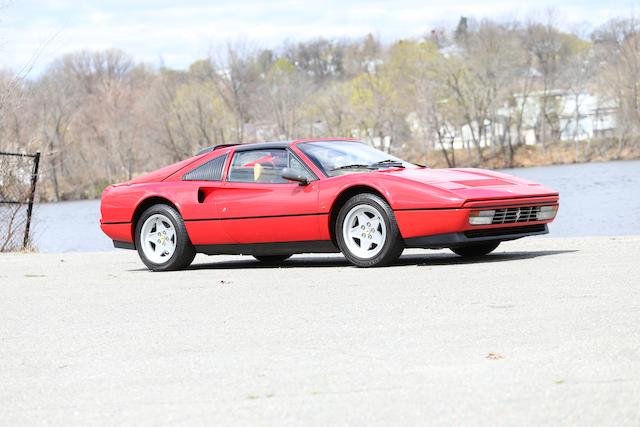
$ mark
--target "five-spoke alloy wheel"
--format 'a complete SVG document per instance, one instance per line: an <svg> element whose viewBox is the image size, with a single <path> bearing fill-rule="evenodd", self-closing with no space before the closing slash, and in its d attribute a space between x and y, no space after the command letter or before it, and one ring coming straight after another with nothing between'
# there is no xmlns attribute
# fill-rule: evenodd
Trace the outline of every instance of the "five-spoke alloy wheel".
<svg viewBox="0 0 640 427"><path fill-rule="evenodd" d="M360 258L367 259L372 258L379 253L386 238L386 224L382 218L382 214L374 207L370 205L356 205L347 213L343 223L342 232L345 239L345 243L350 252Z"/></svg>
<svg viewBox="0 0 640 427"><path fill-rule="evenodd" d="M176 270L188 267L195 257L195 250L191 244L182 218L174 208L163 204L157 204L147 209L141 216L137 222L135 236L138 253L144 264L150 269L156 271Z"/></svg>
<svg viewBox="0 0 640 427"><path fill-rule="evenodd" d="M176 245L176 237L175 228L170 220L165 216L161 214L154 214L145 220L142 226L140 243L143 251L148 260L156 264L162 264L169 260L175 251Z"/></svg>
<svg viewBox="0 0 640 427"><path fill-rule="evenodd" d="M360 267L369 267L386 265L396 260L404 249L402 239L392 210L384 200L375 194L363 193L352 197L342 207L337 217L335 232L338 245L346 258L352 263Z"/></svg>

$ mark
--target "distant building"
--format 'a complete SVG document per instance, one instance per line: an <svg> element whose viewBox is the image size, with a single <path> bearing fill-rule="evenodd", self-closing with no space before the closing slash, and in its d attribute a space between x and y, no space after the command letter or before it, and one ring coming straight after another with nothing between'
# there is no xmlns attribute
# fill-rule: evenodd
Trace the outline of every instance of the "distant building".
<svg viewBox="0 0 640 427"><path fill-rule="evenodd" d="M546 138L554 140L569 141L582 141L611 135L616 127L616 107L615 103L583 91L575 93L565 90L553 90L547 92L547 106L548 126ZM523 95L514 95L515 107L510 109L520 110L525 102L523 111L524 127L530 131L534 131L534 142L539 142L541 119L545 92L539 91Z"/></svg>
<svg viewBox="0 0 640 427"><path fill-rule="evenodd" d="M490 146L504 135L504 126L511 121L510 131L513 142L517 139L517 130L513 120L522 113L521 137L528 146L541 142L543 135L546 141L583 141L612 136L617 126L615 102L584 92L575 93L565 90L553 90L546 93L547 121L543 124L542 118L545 93L541 91L525 94L514 94L511 103L498 110L498 120L494 123L487 119L482 125L485 137L480 140L480 146ZM470 146L480 133L480 126L476 122L458 127L447 124L442 127L441 133L453 139L453 147L459 149Z"/></svg>

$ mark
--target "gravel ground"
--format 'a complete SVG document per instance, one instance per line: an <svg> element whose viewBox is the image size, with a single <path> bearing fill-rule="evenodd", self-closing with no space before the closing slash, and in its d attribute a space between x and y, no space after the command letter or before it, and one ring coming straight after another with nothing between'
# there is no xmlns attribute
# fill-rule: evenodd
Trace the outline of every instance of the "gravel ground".
<svg viewBox="0 0 640 427"><path fill-rule="evenodd" d="M506 243L490 256L469 262L446 251L407 251L396 266L377 269L359 269L349 266L340 255L296 256L279 268L262 266L248 257L199 257L190 271L154 274L143 269L135 252L0 255L0 425L44 424L63 425L164 424L305 425L434 424L457 425L640 425L640 236L579 238L533 238Z"/></svg>

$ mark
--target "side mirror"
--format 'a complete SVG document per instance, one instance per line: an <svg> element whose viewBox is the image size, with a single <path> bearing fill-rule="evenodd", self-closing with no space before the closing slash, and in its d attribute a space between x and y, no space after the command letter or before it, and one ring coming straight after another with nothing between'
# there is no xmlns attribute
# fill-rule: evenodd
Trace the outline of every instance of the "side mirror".
<svg viewBox="0 0 640 427"><path fill-rule="evenodd" d="M310 182L308 178L302 174L299 173L289 168L284 168L281 175L286 180L298 182L300 186L301 185L304 186L309 184Z"/></svg>

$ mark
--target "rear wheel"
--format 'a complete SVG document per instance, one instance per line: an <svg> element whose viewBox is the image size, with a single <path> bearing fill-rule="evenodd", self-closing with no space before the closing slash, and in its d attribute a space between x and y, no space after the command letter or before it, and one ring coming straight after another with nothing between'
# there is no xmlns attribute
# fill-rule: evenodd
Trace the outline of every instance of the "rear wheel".
<svg viewBox="0 0 640 427"><path fill-rule="evenodd" d="M283 255L254 255L254 259L255 258L259 261L266 264L276 264L280 263L284 261L292 256L291 254L285 254Z"/></svg>
<svg viewBox="0 0 640 427"><path fill-rule="evenodd" d="M337 243L344 256L353 264L360 267L371 267L387 265L398 259L404 248L403 242L392 209L383 199L376 195L367 193L363 193L350 198L341 209L338 215L335 232Z"/></svg>
<svg viewBox="0 0 640 427"><path fill-rule="evenodd" d="M458 247L450 248L452 252L464 257L473 257L482 256L488 254L494 250L499 246L500 242L498 241L489 241L491 242L476 243Z"/></svg>
<svg viewBox="0 0 640 427"><path fill-rule="evenodd" d="M193 260L196 253L190 241L183 221L179 213L172 207L162 204L157 204L147 209L141 216L136 225L135 237L138 254L145 265L153 271L166 271L183 269L189 266Z"/></svg>

